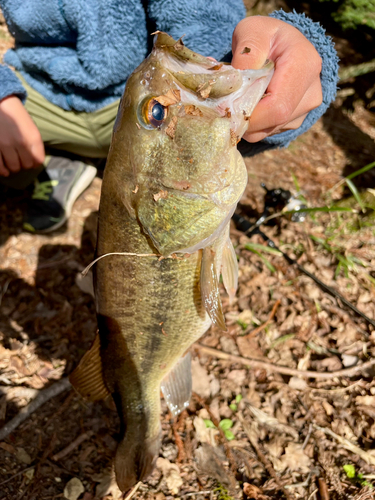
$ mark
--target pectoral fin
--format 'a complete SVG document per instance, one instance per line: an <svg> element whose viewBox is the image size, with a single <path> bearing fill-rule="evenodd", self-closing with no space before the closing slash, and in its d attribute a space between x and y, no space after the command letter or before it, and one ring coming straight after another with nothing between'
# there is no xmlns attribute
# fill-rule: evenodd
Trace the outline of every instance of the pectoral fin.
<svg viewBox="0 0 375 500"><path fill-rule="evenodd" d="M222 264L222 272L223 282L226 290L229 296L230 304L232 304L234 298L237 290L238 284L238 264L236 254L231 241L229 237L223 249Z"/></svg>
<svg viewBox="0 0 375 500"><path fill-rule="evenodd" d="M92 401L103 399L109 394L109 392L104 383L102 372L102 366L100 354L100 340L99 333L97 333L93 344L90 350L85 353L79 364L69 377L71 383L80 395L87 400Z"/></svg>
<svg viewBox="0 0 375 500"><path fill-rule="evenodd" d="M222 307L219 290L219 282L215 262L215 251L210 247L203 249L200 281L201 293L203 304L213 324L223 331L227 331L224 316L222 311Z"/></svg>
<svg viewBox="0 0 375 500"><path fill-rule="evenodd" d="M163 393L165 401L173 416L176 416L184 410L189 405L192 389L191 358L190 352L188 353L183 357L182 357L168 375L163 380L161 384L161 389Z"/></svg>

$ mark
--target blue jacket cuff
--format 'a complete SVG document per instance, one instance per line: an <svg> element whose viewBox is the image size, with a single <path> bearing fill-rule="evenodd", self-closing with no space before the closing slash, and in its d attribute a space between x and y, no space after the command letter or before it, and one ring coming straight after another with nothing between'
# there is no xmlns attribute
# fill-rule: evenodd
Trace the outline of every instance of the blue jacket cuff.
<svg viewBox="0 0 375 500"><path fill-rule="evenodd" d="M303 14L299 14L294 11L289 13L280 10L272 13L270 16L288 23L292 25L300 31L314 46L322 59L321 83L322 85L323 101L321 105L308 113L302 125L297 129L284 132L266 138L257 144L253 144L252 154L260 152L266 149L273 149L279 147L287 147L291 141L309 129L325 112L331 103L335 98L337 90L339 60L333 43L331 37L325 35L325 31L318 22L314 22Z"/></svg>
<svg viewBox="0 0 375 500"><path fill-rule="evenodd" d="M11 95L15 95L21 99L23 103L26 99L27 94L23 86L18 78L12 70L8 66L0 64L0 101L6 97Z"/></svg>

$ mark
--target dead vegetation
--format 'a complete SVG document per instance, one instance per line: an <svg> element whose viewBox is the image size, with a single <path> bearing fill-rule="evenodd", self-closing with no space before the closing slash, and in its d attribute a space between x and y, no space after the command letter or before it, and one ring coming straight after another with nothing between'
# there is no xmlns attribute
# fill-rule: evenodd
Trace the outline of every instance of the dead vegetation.
<svg viewBox="0 0 375 500"><path fill-rule="evenodd" d="M374 376L375 334L372 326L324 291L276 252L270 251L259 236L247 237L233 227L232 234L240 266L239 289L233 305L221 294L229 333L221 334L213 327L193 348L194 397L188 409L174 422L163 403L161 454L151 478L131 492L133 499L247 499L365 500L374 498L375 460L375 385ZM0 425L6 425L23 411L27 418L0 440L0 500L122 498L111 473L119 422L110 401L87 405L68 385L33 411L27 412L30 404L68 375L93 341L97 324L89 283L81 280L80 272L94 259L93 237L101 183L98 177L75 205L69 224L51 236L35 236L21 232L21 215L27 194L0 188ZM261 228L285 252L328 285L336 289L370 318L375 319L375 294L374 168L356 179L364 205L363 211L344 184L336 186L343 177L375 160L374 115L358 101L350 114L342 106L342 96L321 120L286 150L267 152L246 160L249 172L249 184L240 207L253 223L263 210L264 192L259 183L302 192L310 207L329 206L336 202L355 208L355 212L310 213L304 222L294 223L284 216Z"/></svg>

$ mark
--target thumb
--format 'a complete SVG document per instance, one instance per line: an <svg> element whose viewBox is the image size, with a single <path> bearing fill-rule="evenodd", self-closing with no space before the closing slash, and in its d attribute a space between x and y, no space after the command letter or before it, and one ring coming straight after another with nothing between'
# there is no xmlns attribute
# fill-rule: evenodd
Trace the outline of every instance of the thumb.
<svg viewBox="0 0 375 500"><path fill-rule="evenodd" d="M278 28L271 20L273 18L266 18L262 16L253 16L244 19L237 25L233 33L232 46L232 66L238 69L257 69L261 68L269 57L271 47L272 39ZM265 18L267 21L267 26L265 26Z"/></svg>

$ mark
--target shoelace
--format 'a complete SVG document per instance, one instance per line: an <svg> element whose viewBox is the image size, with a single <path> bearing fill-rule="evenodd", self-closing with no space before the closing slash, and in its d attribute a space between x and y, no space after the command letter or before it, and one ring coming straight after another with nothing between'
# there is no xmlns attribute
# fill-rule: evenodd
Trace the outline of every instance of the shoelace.
<svg viewBox="0 0 375 500"><path fill-rule="evenodd" d="M49 195L53 192L53 188L58 185L58 181L57 180L53 180L51 181L46 181L42 182L36 181L34 191L32 197L32 199L40 200L49 201Z"/></svg>

